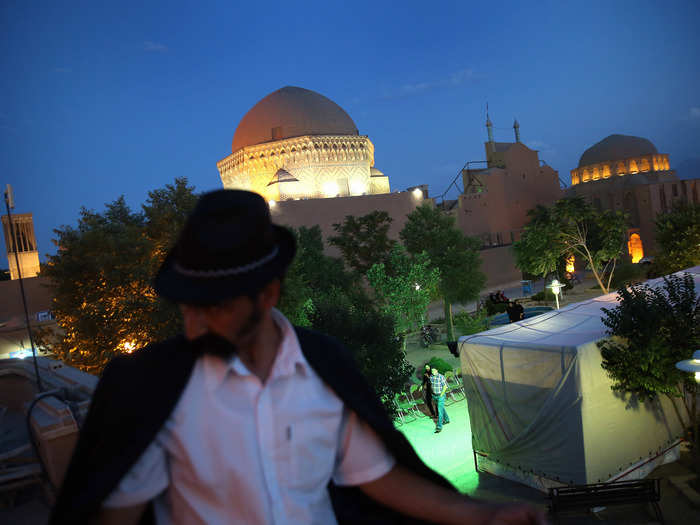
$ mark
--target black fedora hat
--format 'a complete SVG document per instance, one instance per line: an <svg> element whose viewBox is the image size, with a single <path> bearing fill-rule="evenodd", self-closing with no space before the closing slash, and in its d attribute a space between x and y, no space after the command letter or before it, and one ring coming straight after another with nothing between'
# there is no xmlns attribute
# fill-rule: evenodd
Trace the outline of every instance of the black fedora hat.
<svg viewBox="0 0 700 525"><path fill-rule="evenodd" d="M295 236L287 229L272 223L268 205L259 194L241 190L217 190L201 196L194 210L187 220L177 242L165 259L154 280L154 288L159 295L174 302L189 304L214 304L223 300L256 292L275 278L283 276L292 260L296 250Z"/></svg>

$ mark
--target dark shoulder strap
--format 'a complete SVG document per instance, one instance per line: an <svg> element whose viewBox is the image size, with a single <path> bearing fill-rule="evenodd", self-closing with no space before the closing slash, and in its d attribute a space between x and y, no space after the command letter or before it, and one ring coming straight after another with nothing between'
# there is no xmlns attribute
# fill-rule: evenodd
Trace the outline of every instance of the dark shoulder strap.
<svg viewBox="0 0 700 525"><path fill-rule="evenodd" d="M51 523L86 523L152 441L173 410L189 378L196 358L181 336L164 342L150 345L130 356L121 356L111 361L105 369L93 395L92 402L51 516Z"/></svg>

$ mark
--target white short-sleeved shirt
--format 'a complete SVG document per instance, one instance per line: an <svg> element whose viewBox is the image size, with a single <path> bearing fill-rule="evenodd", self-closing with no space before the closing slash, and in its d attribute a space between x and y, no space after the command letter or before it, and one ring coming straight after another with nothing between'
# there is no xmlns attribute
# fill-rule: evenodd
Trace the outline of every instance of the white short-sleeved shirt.
<svg viewBox="0 0 700 525"><path fill-rule="evenodd" d="M330 479L339 485L357 485L377 479L390 471L395 461L373 430L350 411L312 369L302 354L294 329L282 314L273 309L273 318L282 332L282 342L265 385L235 357L228 363L216 357L204 356L197 360L188 383L175 409L155 439L103 503L107 507L131 506L153 499L157 524L184 523L227 523L263 524L270 523L336 524L327 488Z"/></svg>

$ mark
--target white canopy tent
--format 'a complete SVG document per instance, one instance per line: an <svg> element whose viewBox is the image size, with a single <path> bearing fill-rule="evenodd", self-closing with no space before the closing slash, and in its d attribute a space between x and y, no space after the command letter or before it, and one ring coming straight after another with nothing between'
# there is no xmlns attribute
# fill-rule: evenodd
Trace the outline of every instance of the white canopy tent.
<svg viewBox="0 0 700 525"><path fill-rule="evenodd" d="M467 393L473 448L478 469L515 480L543 490L564 484L583 484L644 477L657 465L677 459L683 426L679 418L683 413L680 399L674 405L665 397L654 403L641 403L629 396L625 398L611 390L612 381L601 367L602 358L596 342L606 337L601 308L614 308L618 302L616 292L475 335L460 338L459 349L465 389ZM696 293L700 292L700 266L685 271L694 275ZM651 286L663 285L662 278L646 282Z"/></svg>

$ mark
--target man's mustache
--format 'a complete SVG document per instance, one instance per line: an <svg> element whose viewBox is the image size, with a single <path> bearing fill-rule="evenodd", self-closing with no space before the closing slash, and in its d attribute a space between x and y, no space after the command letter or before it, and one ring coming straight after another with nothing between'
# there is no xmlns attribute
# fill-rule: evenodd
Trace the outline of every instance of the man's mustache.
<svg viewBox="0 0 700 525"><path fill-rule="evenodd" d="M235 355L237 351L237 347L222 336L209 332L208 332L190 341L189 342L190 349L197 355L213 355L225 359L227 359Z"/></svg>

